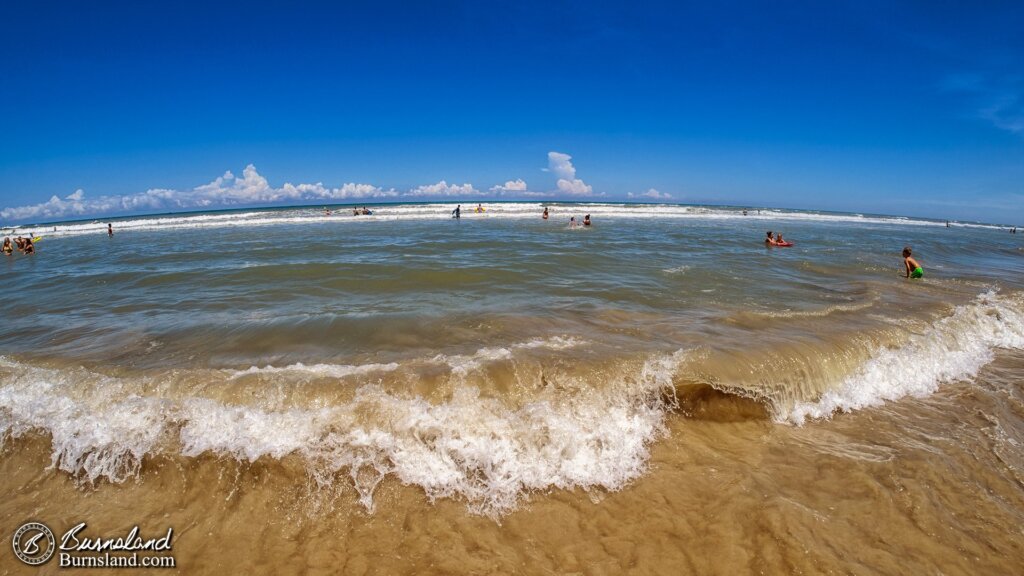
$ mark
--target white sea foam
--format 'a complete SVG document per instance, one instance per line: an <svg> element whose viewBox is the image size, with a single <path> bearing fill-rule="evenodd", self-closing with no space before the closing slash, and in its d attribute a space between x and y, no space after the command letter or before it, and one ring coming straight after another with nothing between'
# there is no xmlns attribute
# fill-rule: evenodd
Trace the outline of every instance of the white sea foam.
<svg viewBox="0 0 1024 576"><path fill-rule="evenodd" d="M550 207L551 221L568 223L570 216L590 213L596 224L607 218L652 218L720 220L806 221L914 226L944 226L945 222L899 217L768 209L750 210L745 217L740 208L652 204L581 203L575 204L517 202L488 204L486 213L476 213L469 209L462 211L462 219L539 219L544 206ZM232 212L143 216L113 221L115 233L127 231L166 230L231 227L252 227L291 224L354 224L400 220L450 219L451 203L395 204L375 206L371 216L354 216L342 209L327 217L320 209L302 208ZM89 222L75 222L44 226L28 226L14 227L19 233L45 236L68 236L105 233L107 220ZM951 226L1005 229L1001 226L969 223L951 223Z"/></svg>
<svg viewBox="0 0 1024 576"><path fill-rule="evenodd" d="M429 361L437 363L448 364L454 374L464 376L473 371L477 370L485 364L513 358L513 350L545 349L557 351L582 346L586 341L570 336L555 336L547 338L538 338L504 347L488 347L482 348L470 355L448 355L442 354L434 357Z"/></svg>
<svg viewBox="0 0 1024 576"><path fill-rule="evenodd" d="M881 404L907 396L923 396L933 393L940 385L972 378L984 366L993 360L995 349L1024 349L1024 297L1019 293L1007 297L988 292L978 296L974 302L956 308L950 316L940 319L921 334L914 334L902 347L878 349L869 361L834 389L827 392L814 402L798 402L790 408L780 410L778 418L802 425L808 418L826 418L838 411L847 412Z"/></svg>
<svg viewBox="0 0 1024 576"><path fill-rule="evenodd" d="M389 363L385 364L375 363L359 365L318 364L306 365L302 363L297 363L282 367L267 366L261 367L253 366L247 369L229 371L232 379L249 375L258 374L303 373L316 377L337 378L343 378L351 376L359 376L373 373L394 371L400 366L396 363Z"/></svg>
<svg viewBox="0 0 1024 576"><path fill-rule="evenodd" d="M0 359L0 438L17 437L35 429L51 434L54 465L90 482L102 479L118 483L138 473L143 457L167 447L189 458L209 453L249 462L262 458L302 457L318 483L334 482L338 474L349 475L363 503L372 511L374 487L388 474L422 488L429 498L461 498L473 512L496 515L512 510L526 493L537 490L597 487L616 491L644 472L650 443L664 432L663 421L670 404L673 374L687 355L680 353L651 357L638 372L613 385L578 394L548 392L515 409L497 399L482 397L476 387L459 386L450 400L436 405L421 398L392 394L375 385L361 386L349 404L311 409L276 409L270 406L228 405L208 398L192 397L176 400L127 394L139 382L102 376L83 370L51 370ZM368 423L364 415L369 413L381 415Z"/></svg>
<svg viewBox="0 0 1024 576"><path fill-rule="evenodd" d="M487 363L511 359L515 350L544 349L555 351L563 350L583 345L586 341L572 336L554 336L545 338L537 338L503 347L484 347L469 355L438 355L422 361L449 365L453 372L463 375L478 369ZM232 379L259 374L265 375L286 373L305 374L315 377L334 378L341 378L396 371L400 366L397 362L353 365L343 364L327 364L321 363L308 365L300 363L279 367L269 365L260 367L254 366L241 370L231 370L227 371Z"/></svg>

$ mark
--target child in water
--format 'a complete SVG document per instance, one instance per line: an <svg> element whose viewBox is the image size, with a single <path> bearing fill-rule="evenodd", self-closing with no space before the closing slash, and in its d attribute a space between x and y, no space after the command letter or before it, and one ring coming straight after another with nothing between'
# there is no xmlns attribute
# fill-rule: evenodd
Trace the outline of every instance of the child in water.
<svg viewBox="0 0 1024 576"><path fill-rule="evenodd" d="M583 224L585 226L591 226L590 214L586 214L584 217Z"/></svg>
<svg viewBox="0 0 1024 576"><path fill-rule="evenodd" d="M902 254L904 259L905 271L905 278L923 278L923 270L919 263L911 256L912 252L911 247L907 246L903 249Z"/></svg>

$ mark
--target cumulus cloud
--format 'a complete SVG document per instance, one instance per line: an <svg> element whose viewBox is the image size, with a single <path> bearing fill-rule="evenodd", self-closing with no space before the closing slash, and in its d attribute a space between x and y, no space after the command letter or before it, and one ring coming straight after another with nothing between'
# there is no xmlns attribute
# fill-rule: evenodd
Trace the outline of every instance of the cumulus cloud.
<svg viewBox="0 0 1024 576"><path fill-rule="evenodd" d="M472 185L468 183L460 185L454 184L448 184L444 179L435 184L422 185L408 191L405 195L416 197L431 197L477 195L482 193L475 189Z"/></svg>
<svg viewBox="0 0 1024 576"><path fill-rule="evenodd" d="M630 198L639 198L659 200L669 200L674 197L670 194L661 192L651 187L649 190L643 193L639 193L635 194L631 192L626 195Z"/></svg>
<svg viewBox="0 0 1024 576"><path fill-rule="evenodd" d="M490 192L498 194L516 194L528 191L526 182L521 179L507 181L501 185L497 185L490 188Z"/></svg>
<svg viewBox="0 0 1024 576"><path fill-rule="evenodd" d="M492 187L485 193L469 184L450 184L445 180L411 189L403 193L369 184L349 182L335 188L325 186L322 182L293 184L288 182L276 188L251 164L243 169L240 177L229 171L209 182L187 190L155 188L134 194L88 197L81 188L63 197L54 196L44 203L0 209L0 219L13 222L95 216L107 214L147 211L167 211L251 205L374 199L400 197L447 197L499 195L525 197L551 196L549 192L529 191L527 183L521 179L511 180ZM579 197L597 196L590 185L578 178L570 155L552 150L548 155L548 170L556 176L557 194ZM653 196L660 199L670 196Z"/></svg>
<svg viewBox="0 0 1024 576"><path fill-rule="evenodd" d="M588 196L593 195L592 186L586 184L583 180L576 178L576 169L571 161L572 157L567 154L554 151L548 152L548 170L554 174L558 179L556 183L558 191L566 195L579 196Z"/></svg>
<svg viewBox="0 0 1024 576"><path fill-rule="evenodd" d="M337 188L328 188L321 183L311 184L285 184L278 188L272 187L251 163L243 170L241 178L228 171L210 182L188 190L178 190L157 188L134 194L88 198L83 190L79 189L62 199L54 195L49 201L40 204L0 209L0 219L14 221L52 219L148 210L171 210L288 202L398 197L398 192L392 189L385 189L368 184L347 183Z"/></svg>

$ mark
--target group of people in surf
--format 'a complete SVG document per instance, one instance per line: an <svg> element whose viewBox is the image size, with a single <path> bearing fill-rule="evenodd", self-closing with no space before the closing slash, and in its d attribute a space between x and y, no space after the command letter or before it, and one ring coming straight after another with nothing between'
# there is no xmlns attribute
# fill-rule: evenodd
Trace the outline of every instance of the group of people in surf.
<svg viewBox="0 0 1024 576"><path fill-rule="evenodd" d="M570 216L569 228L575 228L581 226L591 226L592 223L590 214L586 214L581 221L577 220L576 216ZM451 217L455 219L461 219L461 204L459 204L451 212ZM487 211L479 202L477 206L473 211L477 213L483 213ZM546 221L549 217L549 208L545 206L542 213L542 218Z"/></svg>
<svg viewBox="0 0 1024 576"><path fill-rule="evenodd" d="M780 232L776 232L773 239L773 231L767 231L766 236L764 242L766 246L772 246L789 247L793 245L792 243L785 240Z"/></svg>
<svg viewBox="0 0 1024 576"><path fill-rule="evenodd" d="M35 253L35 248L33 238L29 237L23 237L19 235L14 239L13 244L10 237L5 237L2 246L0 249L4 255L11 256L16 248L22 254L30 255Z"/></svg>
<svg viewBox="0 0 1024 576"><path fill-rule="evenodd" d="M577 220L576 216L570 216L569 227L574 228L584 226L588 227L592 225L590 214L586 214L581 221ZM542 213L542 217L545 221L549 218L549 208L545 206Z"/></svg>

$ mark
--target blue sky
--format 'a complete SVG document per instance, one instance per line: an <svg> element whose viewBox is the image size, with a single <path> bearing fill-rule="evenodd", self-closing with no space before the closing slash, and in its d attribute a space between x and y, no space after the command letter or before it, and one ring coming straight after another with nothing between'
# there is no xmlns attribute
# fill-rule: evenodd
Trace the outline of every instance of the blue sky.
<svg viewBox="0 0 1024 576"><path fill-rule="evenodd" d="M3 3L0 14L0 221L257 203L541 197L670 200L889 213L1024 224L1024 3L870 2L853 3L803 2L750 3L474 2L249 3Z"/></svg>

